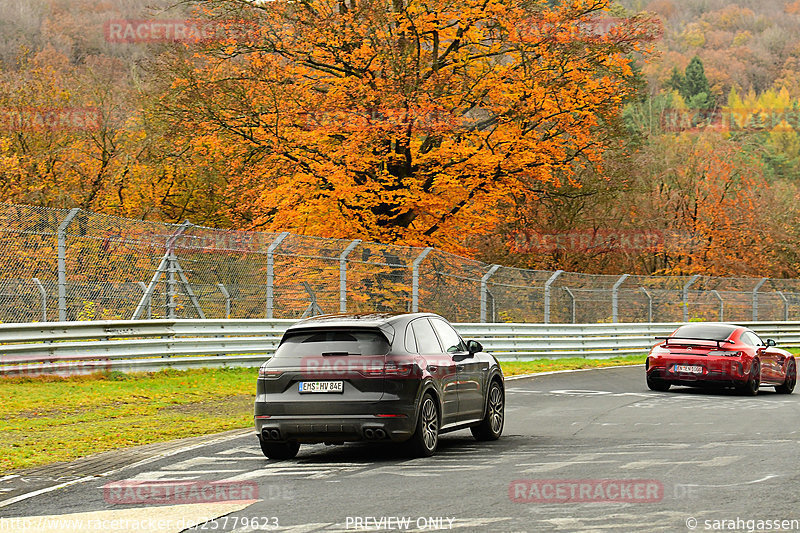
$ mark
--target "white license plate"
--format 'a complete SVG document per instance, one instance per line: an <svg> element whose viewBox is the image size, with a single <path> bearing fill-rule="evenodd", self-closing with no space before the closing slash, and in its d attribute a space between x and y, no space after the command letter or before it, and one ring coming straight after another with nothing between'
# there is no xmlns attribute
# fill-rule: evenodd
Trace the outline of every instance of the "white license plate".
<svg viewBox="0 0 800 533"><path fill-rule="evenodd" d="M702 366L690 365L673 365L673 372L689 373L698 374L702 373Z"/></svg>
<svg viewBox="0 0 800 533"><path fill-rule="evenodd" d="M299 382L299 393L343 393L343 381L314 381L312 382Z"/></svg>

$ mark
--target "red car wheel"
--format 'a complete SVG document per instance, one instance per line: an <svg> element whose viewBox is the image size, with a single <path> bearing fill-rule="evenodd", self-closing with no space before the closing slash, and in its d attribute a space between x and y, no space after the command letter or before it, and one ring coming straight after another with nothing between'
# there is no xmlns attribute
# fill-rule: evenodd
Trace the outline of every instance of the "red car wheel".
<svg viewBox="0 0 800 533"><path fill-rule="evenodd" d="M783 384L775 387L776 392L784 394L790 394L792 393L796 383L796 366L794 361L788 361L787 368L785 380Z"/></svg>

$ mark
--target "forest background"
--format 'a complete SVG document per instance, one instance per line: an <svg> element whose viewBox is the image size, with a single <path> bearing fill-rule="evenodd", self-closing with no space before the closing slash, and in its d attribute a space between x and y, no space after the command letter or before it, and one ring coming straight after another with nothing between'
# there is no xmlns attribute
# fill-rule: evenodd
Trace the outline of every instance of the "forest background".
<svg viewBox="0 0 800 533"><path fill-rule="evenodd" d="M253 230L286 230L301 234L437 247L492 263L529 268L598 273L796 277L800 271L800 206L800 1L758 0L544 0L452 3L442 0L248 2L244 0L175 2L120 0L8 0L0 4L0 201L58 208L75 207L134 218Z"/></svg>

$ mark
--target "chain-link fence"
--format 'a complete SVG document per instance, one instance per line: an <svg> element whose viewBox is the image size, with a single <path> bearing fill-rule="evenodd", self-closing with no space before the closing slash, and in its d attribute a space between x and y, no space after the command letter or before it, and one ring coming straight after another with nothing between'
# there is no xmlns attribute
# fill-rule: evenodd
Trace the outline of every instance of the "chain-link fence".
<svg viewBox="0 0 800 533"><path fill-rule="evenodd" d="M0 203L0 322L17 322L153 318L295 318L329 312L433 311L457 322L543 322L566 323L620 322L670 322L694 319L735 321L796 319L800 313L800 284L798 280L757 278L618 276L527 270L491 265L437 250L277 233L237 231L127 219L74 209L68 211Z"/></svg>

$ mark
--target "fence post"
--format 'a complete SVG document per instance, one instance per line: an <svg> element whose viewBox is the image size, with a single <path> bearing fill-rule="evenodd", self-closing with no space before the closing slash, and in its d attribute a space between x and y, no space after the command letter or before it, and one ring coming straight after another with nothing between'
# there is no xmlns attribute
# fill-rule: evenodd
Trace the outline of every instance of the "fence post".
<svg viewBox="0 0 800 533"><path fill-rule="evenodd" d="M758 321L758 291L769 278L761 278L755 286L753 290L752 303L752 321Z"/></svg>
<svg viewBox="0 0 800 533"><path fill-rule="evenodd" d="M426 247L412 263L412 312L415 313L419 311L419 265L424 259L433 249L432 247Z"/></svg>
<svg viewBox="0 0 800 533"><path fill-rule="evenodd" d="M644 287L640 287L640 290L647 296L648 300L648 323L653 323L653 300L652 296L648 290Z"/></svg>
<svg viewBox="0 0 800 533"><path fill-rule="evenodd" d="M711 292L718 300L720 305L719 306L719 321L722 322L724 321L724 302L721 296L717 290L711 290Z"/></svg>
<svg viewBox="0 0 800 533"><path fill-rule="evenodd" d="M496 264L491 266L487 273L481 278L480 287L480 322L484 324L487 320L487 308L488 294L487 296L488 289L487 284L489 279L501 266Z"/></svg>
<svg viewBox="0 0 800 533"><path fill-rule="evenodd" d="M684 285L683 290L683 313L684 323L689 321L688 313L689 297L689 289L696 281L701 276L696 274L692 276L688 282Z"/></svg>
<svg viewBox="0 0 800 533"><path fill-rule="evenodd" d="M777 291L777 293L781 298L783 300L784 306L784 321L789 321L789 306L788 299L787 299L782 291Z"/></svg>
<svg viewBox="0 0 800 533"><path fill-rule="evenodd" d="M225 318L230 320L231 316L231 298L229 293L224 284L218 282L217 287L223 295L225 299Z"/></svg>
<svg viewBox="0 0 800 533"><path fill-rule="evenodd" d="M167 273L168 271L167 280L167 317L174 320L176 315L175 311L176 307L175 298L177 293L175 281L175 263L176 257L173 250L170 247L168 254Z"/></svg>
<svg viewBox="0 0 800 533"><path fill-rule="evenodd" d="M36 285L40 293L41 298L42 320L43 322L47 322L47 295L46 291L44 287L38 278L32 278L32 282Z"/></svg>
<svg viewBox="0 0 800 533"><path fill-rule="evenodd" d="M168 312L168 318L172 319L176 319L176 307L175 298L177 293L175 276L177 272L177 258L174 252L175 241L193 224L186 219L180 226L170 237L167 242L168 272L168 300L167 304ZM187 286L188 289L188 281Z"/></svg>
<svg viewBox="0 0 800 533"><path fill-rule="evenodd" d="M339 258L340 264L340 284L339 309L341 313L345 313L347 310L347 256L362 242L360 239L356 239L349 244L341 254Z"/></svg>
<svg viewBox="0 0 800 533"><path fill-rule="evenodd" d="M631 274L623 274L615 283L612 288L612 322L618 322L618 289Z"/></svg>
<svg viewBox="0 0 800 533"><path fill-rule="evenodd" d="M491 317L491 322L497 322L496 309L496 299L493 293L487 288L487 294L491 299L491 306L492 310Z"/></svg>
<svg viewBox="0 0 800 533"><path fill-rule="evenodd" d="M556 280L563 272L563 270L558 270L552 274L545 284L544 289L544 323L546 324L550 323L550 306L551 286Z"/></svg>
<svg viewBox="0 0 800 533"><path fill-rule="evenodd" d="M72 208L58 227L57 232L57 259L58 281L58 309L59 321L67 321L66 294L66 230L76 215L80 212L80 208Z"/></svg>
<svg viewBox="0 0 800 533"><path fill-rule="evenodd" d="M571 323L574 324L576 323L576 300L574 295L572 291L567 287L562 287L567 293L571 299Z"/></svg>
<svg viewBox="0 0 800 533"><path fill-rule="evenodd" d="M152 298L148 296L147 301L147 318L152 320ZM148 294L148 286L143 282L137 282L137 284L142 290L145 298Z"/></svg>
<svg viewBox="0 0 800 533"><path fill-rule="evenodd" d="M267 250L267 270L266 319L273 319L274 295L274 251L289 234L289 232L282 232L270 245Z"/></svg>
<svg viewBox="0 0 800 533"><path fill-rule="evenodd" d="M310 298L310 302L307 308L301 316L301 318L306 318L310 316L314 316L324 314L321 308L318 304L315 292L307 281L302 281L301 283L308 293Z"/></svg>

